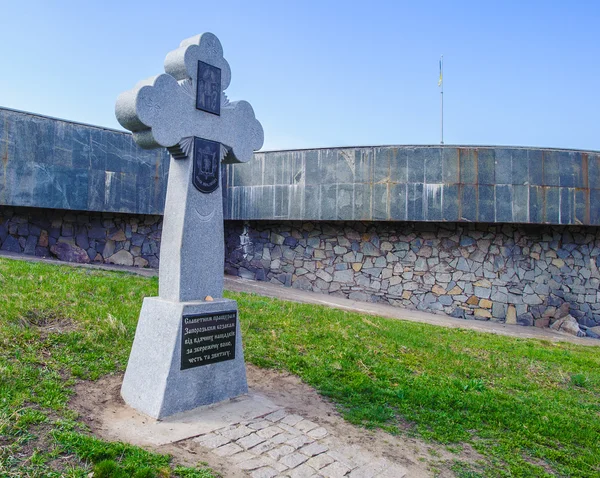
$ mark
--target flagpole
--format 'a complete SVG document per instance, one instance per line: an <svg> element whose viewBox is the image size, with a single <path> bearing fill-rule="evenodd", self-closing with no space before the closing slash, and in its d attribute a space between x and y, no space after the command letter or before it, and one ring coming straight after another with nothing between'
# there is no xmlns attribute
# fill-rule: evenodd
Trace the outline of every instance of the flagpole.
<svg viewBox="0 0 600 478"><path fill-rule="evenodd" d="M441 85L440 83L441 89L441 145L445 144L444 143L443 134L443 55L441 55L440 64L440 77Z"/></svg>

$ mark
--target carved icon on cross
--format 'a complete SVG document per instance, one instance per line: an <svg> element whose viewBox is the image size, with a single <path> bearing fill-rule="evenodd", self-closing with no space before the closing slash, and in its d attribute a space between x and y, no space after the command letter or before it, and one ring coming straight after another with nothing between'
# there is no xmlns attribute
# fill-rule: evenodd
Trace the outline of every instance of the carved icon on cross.
<svg viewBox="0 0 600 478"><path fill-rule="evenodd" d="M177 160L190 157L193 143L192 138L196 137L220 143L224 146L221 159L226 163L247 162L263 144L264 136L262 127L256 119L251 105L245 101L229 102L224 92L230 84L231 74L229 64L224 58L221 44L216 36L208 32L183 41L179 48L169 53L165 60L165 74L161 74L140 82L132 89L119 95L116 106L116 116L121 125L132 132L136 143L146 149L166 147Z"/></svg>

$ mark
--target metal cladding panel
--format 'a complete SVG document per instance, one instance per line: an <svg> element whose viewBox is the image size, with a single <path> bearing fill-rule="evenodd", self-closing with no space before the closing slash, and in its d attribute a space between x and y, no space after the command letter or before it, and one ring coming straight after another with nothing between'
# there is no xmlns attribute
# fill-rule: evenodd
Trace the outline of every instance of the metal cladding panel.
<svg viewBox="0 0 600 478"><path fill-rule="evenodd" d="M600 153L570 150L491 146L437 146L384 146L264 152L255 154L255 160L246 165L231 165L227 167L228 187L226 194L230 205L226 219L251 220L271 218L281 220L332 220L466 222L580 225L600 225ZM277 185L276 194L263 194L258 192ZM235 203L250 199L253 203L251 208Z"/></svg>
<svg viewBox="0 0 600 478"><path fill-rule="evenodd" d="M241 220L334 220L465 222L583 225L600 225L600 152L517 147L436 145L432 146L385 146L258 152L249 163L223 166L224 219ZM0 205L143 214L163 214L170 155L165 150L142 150L127 133L0 108Z"/></svg>
<svg viewBox="0 0 600 478"><path fill-rule="evenodd" d="M162 214L164 208L169 160L168 152L161 150L142 150L134 144L131 134L7 109L0 108L0 204L5 205L87 211L114 212L141 214Z"/></svg>

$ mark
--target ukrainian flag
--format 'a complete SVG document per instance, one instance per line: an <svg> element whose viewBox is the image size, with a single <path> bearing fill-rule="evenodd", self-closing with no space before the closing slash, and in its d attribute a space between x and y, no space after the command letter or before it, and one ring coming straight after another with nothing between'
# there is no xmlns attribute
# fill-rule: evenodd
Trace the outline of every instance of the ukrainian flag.
<svg viewBox="0 0 600 478"><path fill-rule="evenodd" d="M439 75L438 86L441 87L443 83L443 55L440 59L439 64Z"/></svg>

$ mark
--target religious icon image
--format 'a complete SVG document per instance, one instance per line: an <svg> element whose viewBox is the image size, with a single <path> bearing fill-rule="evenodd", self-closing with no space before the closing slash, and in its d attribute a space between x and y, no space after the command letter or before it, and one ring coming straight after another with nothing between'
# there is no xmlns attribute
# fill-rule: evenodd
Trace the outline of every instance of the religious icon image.
<svg viewBox="0 0 600 478"><path fill-rule="evenodd" d="M220 116L221 77L221 71L219 68L198 60L197 91L196 108L200 110L215 114Z"/></svg>

